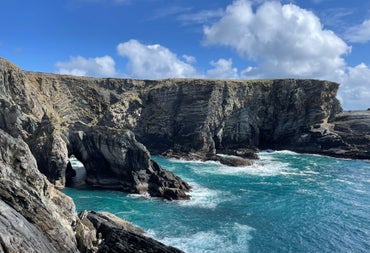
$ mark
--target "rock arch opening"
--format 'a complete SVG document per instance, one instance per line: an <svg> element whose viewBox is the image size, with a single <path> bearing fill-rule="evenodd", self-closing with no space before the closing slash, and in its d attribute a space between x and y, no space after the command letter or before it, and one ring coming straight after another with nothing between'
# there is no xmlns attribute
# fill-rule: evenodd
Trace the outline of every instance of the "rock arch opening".
<svg viewBox="0 0 370 253"><path fill-rule="evenodd" d="M72 156L70 156L66 171L66 186L69 187L78 188L87 186L86 185L86 178L87 172L85 167L83 163L77 159L73 154Z"/></svg>

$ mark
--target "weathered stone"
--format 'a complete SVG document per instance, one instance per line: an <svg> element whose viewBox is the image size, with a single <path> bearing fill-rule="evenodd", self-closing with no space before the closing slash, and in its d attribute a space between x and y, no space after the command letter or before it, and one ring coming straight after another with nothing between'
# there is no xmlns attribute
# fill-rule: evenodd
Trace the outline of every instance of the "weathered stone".
<svg viewBox="0 0 370 253"><path fill-rule="evenodd" d="M161 243L143 235L143 231L127 222L109 213L89 211L91 212L84 211L80 215L80 219L84 221L88 220L92 223L96 230L97 234L101 234L101 240L97 241L98 248L97 252L102 253L126 252L128 253L132 252L161 253L180 253L181 251L175 248L167 246Z"/></svg>
<svg viewBox="0 0 370 253"><path fill-rule="evenodd" d="M94 126L90 127L83 124L75 124L68 133L69 145L69 156L73 155L84 164L87 173L86 182L91 185L97 187L114 189L128 192L144 194L148 193L152 196L161 197L168 199L187 199L190 197L186 193L191 189L185 182L171 172L166 171L153 161L150 160L150 155L145 146L136 141L135 137L130 130L125 130L99 126ZM175 193L170 196L167 192L171 192Z"/></svg>
<svg viewBox="0 0 370 253"><path fill-rule="evenodd" d="M0 252L24 252L45 253L58 252L51 243L41 231L28 221L18 212L1 200L0 201Z"/></svg>
<svg viewBox="0 0 370 253"><path fill-rule="evenodd" d="M15 139L0 129L0 200L7 204L2 206L13 219L8 227L9 228L17 222L23 222L27 220L25 224L25 231L20 227L14 230L10 230L8 234L3 234L4 241L9 236L22 237L22 235L32 231L36 233L30 236L31 242L40 239L39 252L49 252L41 249L51 249L50 252L78 252L73 230L72 225L76 218L75 207L73 202L70 198L56 190L38 170L35 160L27 146L21 139ZM18 252L27 252L29 245L22 242L25 238L17 238L19 244L14 244L13 247L20 247Z"/></svg>

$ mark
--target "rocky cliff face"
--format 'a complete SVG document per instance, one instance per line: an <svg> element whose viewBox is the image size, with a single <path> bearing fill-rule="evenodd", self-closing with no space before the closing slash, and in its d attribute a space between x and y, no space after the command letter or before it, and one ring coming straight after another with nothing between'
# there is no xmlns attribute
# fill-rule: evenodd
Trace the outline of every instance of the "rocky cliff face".
<svg viewBox="0 0 370 253"><path fill-rule="evenodd" d="M145 193L168 199L187 199L190 188L184 181L170 172L166 171L153 161L150 160L150 154L142 144L136 141L134 134L122 126L99 127L99 122L111 106L117 103L125 103L125 96L120 89L125 89L125 87L116 87L106 79L78 78L73 77L24 72L1 58L0 63L0 127L13 136L22 138L29 146L32 153L35 157L40 171L56 186L60 188L64 187L66 180L66 172L69 162L69 157L74 155L84 163L88 175L87 182L92 185L104 188L112 188L130 192ZM126 88L130 88L129 80Z"/></svg>
<svg viewBox="0 0 370 253"><path fill-rule="evenodd" d="M2 92L0 96L0 127L14 136L21 136L29 145L38 162L39 168L56 186L63 187L65 183L65 173L68 163L68 158L76 149L69 144L77 142L68 139L72 128L78 122L90 126L101 126L108 130L103 134L114 136L117 129L130 130L135 134L137 140L142 143L153 153L195 157L199 159L221 159L214 155L218 152L237 154L244 154L246 158L255 157L252 151L258 148L290 149L294 151L333 154L332 149L355 148L359 157L367 157L366 145L358 146L353 138L348 138L338 132L334 126L335 116L342 111L336 96L338 84L326 81L289 79L242 81L205 80L201 79L172 79L153 81L143 80L87 78L20 71L16 66L4 60L0 60L0 88ZM136 177L149 178L154 168L148 169L149 155L139 157L147 159L140 171L147 171L148 175ZM148 182L141 182L131 184L134 189L145 189ZM104 155L101 163L114 164L113 157ZM88 154L104 153L102 146L94 145L94 150ZM114 142L106 144L116 151ZM186 185L180 181L175 185ZM92 172L91 165L85 165ZM341 152L344 157L349 152ZM116 177L123 177L119 172ZM91 184L98 181L90 180ZM80 131L74 127L74 132ZM186 194L181 189L181 195ZM107 173L113 170L108 168ZM128 183L122 181L121 185Z"/></svg>
<svg viewBox="0 0 370 253"><path fill-rule="evenodd" d="M338 85L330 82L313 80L291 80L233 81L197 80L163 80L149 87L146 92L141 95L141 108L136 110L141 112L141 116L137 121L134 131L142 142L152 150L160 152L170 149L180 152L214 153L218 150L251 147L267 147L283 145L304 132L309 131L312 126L328 121L341 110L338 102L335 97Z"/></svg>
<svg viewBox="0 0 370 253"><path fill-rule="evenodd" d="M347 152L337 151L345 149L357 149L356 157L368 157L367 145L359 145L358 141L340 132L335 117L342 110L335 96L339 85L328 81L287 79L243 81L206 80L200 79L170 79L154 81L143 80L88 78L29 72L22 71L5 60L0 60L0 88L2 92L0 96L0 127L14 136L21 136L29 145L38 162L39 168L56 186L63 187L65 183L65 173L68 163L68 157L78 151L73 145L79 145L71 131L78 132L87 130L76 129L76 125L86 125L92 127L101 127L105 129L104 136L115 136L118 130L129 130L135 134L137 140L145 145L152 153L195 157L199 159L209 159L222 160L214 154L220 152L243 155L248 158L255 157L251 151L261 148L288 149L301 152L323 153L331 155L354 156ZM115 155L130 163L125 157L126 150L121 154L109 155L102 148L107 146L115 152L121 152L112 138L104 137L106 145L90 145L89 159L98 153L103 154L95 157L94 163L87 164L88 159L80 157L89 171L94 171L93 164L109 164L106 175L121 178L130 171L116 173ZM131 182L124 180L119 183L126 190L125 184L140 193L143 189L152 189L148 185L152 175L163 175L168 173L155 173L148 154L136 156L137 159L147 159L133 163L142 166L139 170L126 163L123 167L133 169L137 175L131 177ZM89 176L89 182L103 186L102 181L97 179ZM180 187L178 192L184 197L188 187ZM137 146L132 150L143 150L137 141L128 144ZM171 185L186 186L183 180ZM248 164L248 161L237 161L233 164ZM89 129L85 136L97 134Z"/></svg>
<svg viewBox="0 0 370 253"><path fill-rule="evenodd" d="M74 233L71 224L76 221L75 205L72 200L54 188L43 175L40 174L37 168L36 162L27 145L19 138L15 139L0 129L0 221L2 233L0 233L0 241L3 252L78 252L76 241L74 237Z"/></svg>

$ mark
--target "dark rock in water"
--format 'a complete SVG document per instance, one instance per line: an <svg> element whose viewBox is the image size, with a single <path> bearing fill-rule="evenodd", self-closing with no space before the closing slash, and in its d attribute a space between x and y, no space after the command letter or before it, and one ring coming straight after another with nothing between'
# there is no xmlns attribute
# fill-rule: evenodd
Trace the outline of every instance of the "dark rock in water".
<svg viewBox="0 0 370 253"><path fill-rule="evenodd" d="M161 197L168 199L190 199L186 192L190 191L190 186L171 172L165 170L156 163L150 160L150 155L145 146L136 141L135 137L130 130L125 130L99 126L94 126L90 127L83 124L75 124L68 134L69 144L68 142L69 155L73 155L84 164L87 173L86 182L91 185L96 187L107 188L142 194L148 193L152 196Z"/></svg>
<svg viewBox="0 0 370 253"><path fill-rule="evenodd" d="M72 200L54 188L42 174L38 171L36 162L27 145L21 139L12 137L0 129L0 198L1 210L0 221L5 228L4 233L0 233L1 243L4 252L78 252L72 224L76 219L75 207Z"/></svg>
<svg viewBox="0 0 370 253"><path fill-rule="evenodd" d="M143 231L127 222L109 213L89 211L91 212L84 211L79 216L81 221L93 230L95 229L96 233L98 236L92 244L96 245L97 252L102 253L115 252L119 253L120 252L134 253L138 252L157 253L181 253L182 251L172 247L167 246L143 235Z"/></svg>
<svg viewBox="0 0 370 253"><path fill-rule="evenodd" d="M222 164L229 166L237 167L244 166L248 166L253 164L253 163L250 159L242 158L244 157L233 156L225 155L227 156L221 155L213 155L210 160L218 161Z"/></svg>

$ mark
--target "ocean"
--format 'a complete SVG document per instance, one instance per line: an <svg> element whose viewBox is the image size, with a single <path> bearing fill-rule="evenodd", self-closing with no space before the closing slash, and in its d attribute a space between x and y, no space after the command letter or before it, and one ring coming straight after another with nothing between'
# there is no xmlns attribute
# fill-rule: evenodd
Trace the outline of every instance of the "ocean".
<svg viewBox="0 0 370 253"><path fill-rule="evenodd" d="M370 252L370 162L361 160L347 160L315 155L299 154L289 151L259 152L260 160L250 167L228 167L215 162L182 161L154 156L153 158L165 168L174 172L192 185L192 199L187 201L165 201L160 199L114 191L88 189L87 187L67 188L63 191L74 199L78 211L85 210L108 211L144 229L148 236L189 253L195 253L280 252ZM76 160L74 166L80 166Z"/></svg>

